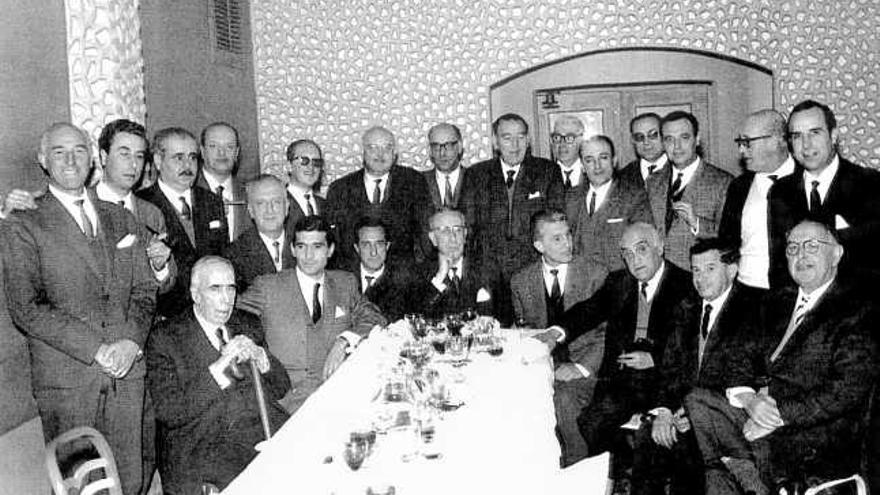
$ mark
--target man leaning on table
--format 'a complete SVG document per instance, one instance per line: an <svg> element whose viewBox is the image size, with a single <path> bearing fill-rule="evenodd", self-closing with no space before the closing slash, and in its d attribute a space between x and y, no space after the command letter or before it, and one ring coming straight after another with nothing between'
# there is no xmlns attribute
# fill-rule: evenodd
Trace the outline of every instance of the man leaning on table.
<svg viewBox="0 0 880 495"><path fill-rule="evenodd" d="M282 362L294 389L280 402L292 415L341 363L347 355L374 326L387 323L378 308L363 297L353 273L324 269L335 248L334 235L328 222L320 216L307 216L299 220L294 228L293 250L296 261L295 269L259 276L237 302L239 308L261 316L269 349Z"/></svg>

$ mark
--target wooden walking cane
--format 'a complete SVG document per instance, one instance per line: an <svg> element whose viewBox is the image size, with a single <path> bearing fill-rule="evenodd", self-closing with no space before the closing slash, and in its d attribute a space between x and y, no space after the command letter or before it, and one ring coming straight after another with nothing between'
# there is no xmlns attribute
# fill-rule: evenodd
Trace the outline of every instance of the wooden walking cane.
<svg viewBox="0 0 880 495"><path fill-rule="evenodd" d="M267 406L260 374L255 360L251 359L249 362L255 387L255 391L259 409L260 416L266 440L270 439L272 434L271 431L268 416Z"/></svg>

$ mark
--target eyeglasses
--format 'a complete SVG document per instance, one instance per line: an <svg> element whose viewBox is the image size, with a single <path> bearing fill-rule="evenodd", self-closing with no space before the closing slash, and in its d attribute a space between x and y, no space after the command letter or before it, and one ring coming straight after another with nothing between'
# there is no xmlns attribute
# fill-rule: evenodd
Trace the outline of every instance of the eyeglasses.
<svg viewBox="0 0 880 495"><path fill-rule="evenodd" d="M831 242L818 239L809 239L799 242L787 242L785 252L789 256L795 256L802 250L807 254L813 255L818 253L822 244L827 245L833 245L833 243Z"/></svg>
<svg viewBox="0 0 880 495"><path fill-rule="evenodd" d="M621 248L620 251L623 258L627 259L631 259L636 256L643 257L647 255L650 251L651 247L647 241L641 241L633 246L632 248Z"/></svg>
<svg viewBox="0 0 880 495"><path fill-rule="evenodd" d="M297 164L305 168L310 166L314 168L320 169L324 167L324 160L321 158L311 158L304 156L300 156L298 157L294 157L291 161L292 164Z"/></svg>
<svg viewBox="0 0 880 495"><path fill-rule="evenodd" d="M638 143L642 143L648 140L654 141L659 139L660 135L657 130L651 130L647 134L643 133L632 133L632 140Z"/></svg>
<svg viewBox="0 0 880 495"><path fill-rule="evenodd" d="M379 145L377 144L364 145L364 150L372 154L385 153L393 153L394 149L394 145L390 144Z"/></svg>
<svg viewBox="0 0 880 495"><path fill-rule="evenodd" d="M433 153L438 153L453 149L459 143L460 142L457 140L439 143L429 143L430 148Z"/></svg>
<svg viewBox="0 0 880 495"><path fill-rule="evenodd" d="M169 160L176 163L182 163L187 162L192 163L197 162L199 155L196 153L176 153L168 157ZM165 156L164 151L161 155Z"/></svg>
<svg viewBox="0 0 880 495"><path fill-rule="evenodd" d="M555 133L551 135L551 141L556 144L564 143L569 144L575 143L577 139L581 138L581 135L573 134L564 134L566 135L560 134Z"/></svg>
<svg viewBox="0 0 880 495"><path fill-rule="evenodd" d="M773 137L773 135L764 135L760 136L750 137L741 136L734 139L734 141L738 147L743 147L746 149L751 149L753 142Z"/></svg>
<svg viewBox="0 0 880 495"><path fill-rule="evenodd" d="M467 227L463 225L457 225L453 226L445 226L441 228L434 228L433 231L443 236L462 235L467 231Z"/></svg>

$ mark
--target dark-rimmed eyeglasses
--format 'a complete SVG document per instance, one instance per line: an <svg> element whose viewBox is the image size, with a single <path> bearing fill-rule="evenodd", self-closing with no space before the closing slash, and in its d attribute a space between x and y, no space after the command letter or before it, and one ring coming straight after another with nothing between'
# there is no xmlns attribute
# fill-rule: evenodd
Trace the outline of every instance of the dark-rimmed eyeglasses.
<svg viewBox="0 0 880 495"><path fill-rule="evenodd" d="M462 235L467 231L467 227L463 225L456 225L454 226L445 226L441 228L434 228L433 231L444 236L458 235Z"/></svg>
<svg viewBox="0 0 880 495"><path fill-rule="evenodd" d="M753 142L773 137L773 135L760 135L762 136L749 137L741 136L734 139L734 141L738 147L743 147L746 149L751 149Z"/></svg>
<svg viewBox="0 0 880 495"><path fill-rule="evenodd" d="M646 133L632 133L632 140L638 143L642 143L648 140L654 141L659 139L660 135L657 130L653 130Z"/></svg>
<svg viewBox="0 0 880 495"><path fill-rule="evenodd" d="M813 255L819 252L821 245L833 245L833 243L828 241L817 239L808 239L800 242L789 242L786 244L785 253L789 256L795 256L802 250L807 254Z"/></svg>
<svg viewBox="0 0 880 495"><path fill-rule="evenodd" d="M551 135L551 140L553 143L560 144L560 143L571 144L577 141L582 136L577 134L559 134L555 133Z"/></svg>
<svg viewBox="0 0 880 495"><path fill-rule="evenodd" d="M320 158L311 158L304 156L294 157L291 161L292 164L297 164L303 167L308 167L310 166L314 168L320 169L324 167L324 159Z"/></svg>
<svg viewBox="0 0 880 495"><path fill-rule="evenodd" d="M452 150L459 142L458 140L449 141L438 143L433 142L429 143L430 148L432 152L437 153L443 152L448 150Z"/></svg>

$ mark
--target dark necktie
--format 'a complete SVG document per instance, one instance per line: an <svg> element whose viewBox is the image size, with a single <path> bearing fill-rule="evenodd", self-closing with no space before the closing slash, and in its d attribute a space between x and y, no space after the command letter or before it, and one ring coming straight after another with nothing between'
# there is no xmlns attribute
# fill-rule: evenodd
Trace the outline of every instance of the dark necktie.
<svg viewBox="0 0 880 495"><path fill-rule="evenodd" d="M709 326L712 309L711 304L707 304L703 311L703 315L700 330L700 335L704 341L707 339L709 331Z"/></svg>
<svg viewBox="0 0 880 495"><path fill-rule="evenodd" d="M272 243L274 251L274 255L273 260L276 265L279 265L281 262L280 243L276 240L272 242Z"/></svg>
<svg viewBox="0 0 880 495"><path fill-rule="evenodd" d="M228 214L228 206L223 196L224 190L225 190L224 186L220 185L218 185L215 190L216 194L221 200L223 204L224 210L224 214Z"/></svg>
<svg viewBox="0 0 880 495"><path fill-rule="evenodd" d="M811 182L812 186L812 189L810 193L810 203L809 210L811 215L816 216L820 215L822 204L820 196L818 189L820 182L815 180Z"/></svg>
<svg viewBox="0 0 880 495"><path fill-rule="evenodd" d="M448 275L449 280L452 287L454 291L458 292L459 288L459 277L457 273L458 267L452 266Z"/></svg>
<svg viewBox="0 0 880 495"><path fill-rule="evenodd" d="M307 215L309 216L313 216L315 215L315 211L313 206L312 205L312 196L309 192L304 195L306 201L307 211Z"/></svg>
<svg viewBox="0 0 880 495"><path fill-rule="evenodd" d="M453 192L450 177L447 173L445 180L445 187L443 203L443 207L448 207L452 206Z"/></svg>
<svg viewBox="0 0 880 495"><path fill-rule="evenodd" d="M126 207L125 201L123 200L119 200L118 203L118 205L124 208Z"/></svg>
<svg viewBox="0 0 880 495"><path fill-rule="evenodd" d="M671 190L671 197L673 202L677 202L680 201L683 194L682 187L683 176L683 172L678 172L677 176L672 185Z"/></svg>
<svg viewBox="0 0 880 495"><path fill-rule="evenodd" d="M373 284L375 277L367 275L364 277L366 281L366 284L364 288L364 292L370 288Z"/></svg>
<svg viewBox="0 0 880 495"><path fill-rule="evenodd" d="M314 287L313 296L313 306L312 317L313 323L317 323L320 319L322 315L322 311L320 297L320 290L321 284L317 282Z"/></svg>
<svg viewBox="0 0 880 495"><path fill-rule="evenodd" d="M552 301L558 301L561 297L561 292L560 285L558 277L558 269L551 269L550 272L553 277L553 279L550 296Z"/></svg>
<svg viewBox="0 0 880 495"><path fill-rule="evenodd" d="M672 204L681 200L683 194L683 190L681 190L683 176L683 172L679 172L669 191L665 220L665 227L666 233L668 233L676 216Z"/></svg>
<svg viewBox="0 0 880 495"><path fill-rule="evenodd" d="M515 180L516 171L514 170L509 170L505 173L507 174L506 182L506 186L508 190L512 188L513 188Z"/></svg>
<svg viewBox="0 0 880 495"><path fill-rule="evenodd" d="M592 190L590 192L590 196L588 209L588 213L590 217L592 217L595 211L596 201L596 192Z"/></svg>
<svg viewBox="0 0 880 495"><path fill-rule="evenodd" d="M779 177L775 174L772 174L767 176L772 182L774 184L777 182L778 178Z"/></svg>
<svg viewBox="0 0 880 495"><path fill-rule="evenodd" d="M573 172L573 170L567 170L569 171L564 171L565 177L564 184L566 189L568 189L572 188L571 175Z"/></svg>
<svg viewBox="0 0 880 495"><path fill-rule="evenodd" d="M215 333L219 346L218 350L222 352L224 346L228 343L225 337L225 335L222 327L218 327L217 329L216 327Z"/></svg>
<svg viewBox="0 0 880 495"><path fill-rule="evenodd" d="M78 208L81 221L81 227L82 231L86 237L91 238L95 237L94 227L87 214L84 207L84 200L80 199L74 202Z"/></svg>
<svg viewBox="0 0 880 495"><path fill-rule="evenodd" d="M648 172L647 176L649 177L653 174L657 167L655 164L652 164L648 166Z"/></svg>
<svg viewBox="0 0 880 495"><path fill-rule="evenodd" d="M191 220L192 216L192 211L189 205L186 200L185 196L180 196L179 199L181 203L181 209L180 216L187 220Z"/></svg>
<svg viewBox="0 0 880 495"><path fill-rule="evenodd" d="M647 302L648 300L647 291L647 287L648 283L646 282L641 282L640 285L640 293L642 298Z"/></svg>
<svg viewBox="0 0 880 495"><path fill-rule="evenodd" d="M380 186L382 179L374 179L375 187L373 192L373 196L372 203L377 205L381 203L381 188Z"/></svg>

